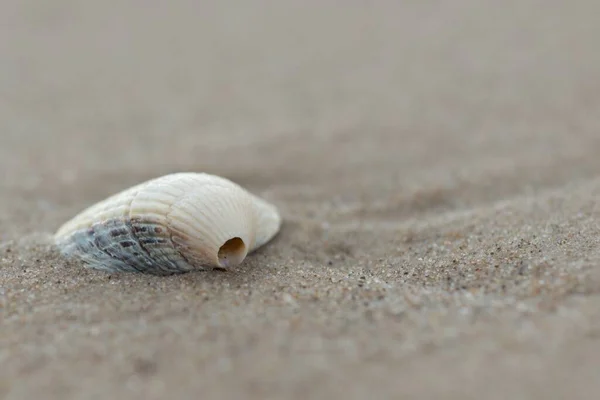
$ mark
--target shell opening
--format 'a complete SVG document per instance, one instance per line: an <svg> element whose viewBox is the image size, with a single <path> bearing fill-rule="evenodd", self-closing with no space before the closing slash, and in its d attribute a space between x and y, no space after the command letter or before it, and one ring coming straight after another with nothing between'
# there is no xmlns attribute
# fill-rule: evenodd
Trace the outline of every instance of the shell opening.
<svg viewBox="0 0 600 400"><path fill-rule="evenodd" d="M243 261L246 255L246 246L243 240L239 237L235 237L228 240L219 248L218 255L219 264L225 268L231 267L239 264Z"/></svg>

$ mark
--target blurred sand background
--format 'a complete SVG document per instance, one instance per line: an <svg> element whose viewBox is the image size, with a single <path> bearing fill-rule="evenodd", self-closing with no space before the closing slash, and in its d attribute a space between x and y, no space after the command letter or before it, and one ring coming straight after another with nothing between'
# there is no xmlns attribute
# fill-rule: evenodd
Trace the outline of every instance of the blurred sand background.
<svg viewBox="0 0 600 400"><path fill-rule="evenodd" d="M304 399L308 398L531 399L598 399L600 391L600 5L596 0L416 1L66 1L3 0L0 9L0 399ZM231 272L207 271L166 278L90 271L60 259L47 236L84 207L143 180L182 170L205 171L227 177L278 205L286 221L279 237Z"/></svg>

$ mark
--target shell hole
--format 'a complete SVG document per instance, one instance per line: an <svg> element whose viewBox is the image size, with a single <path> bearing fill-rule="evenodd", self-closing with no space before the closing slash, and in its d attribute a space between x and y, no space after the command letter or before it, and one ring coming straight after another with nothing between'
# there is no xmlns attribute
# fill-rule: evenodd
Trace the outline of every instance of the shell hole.
<svg viewBox="0 0 600 400"><path fill-rule="evenodd" d="M220 265L226 268L237 265L241 263L245 257L246 253L246 248L245 244L242 239L238 237L235 237L225 242L220 248L218 253L218 257Z"/></svg>

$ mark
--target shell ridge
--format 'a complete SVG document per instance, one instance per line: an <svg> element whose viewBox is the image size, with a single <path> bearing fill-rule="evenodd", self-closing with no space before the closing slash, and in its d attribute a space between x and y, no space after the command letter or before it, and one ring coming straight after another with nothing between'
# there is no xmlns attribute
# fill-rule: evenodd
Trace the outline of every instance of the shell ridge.
<svg viewBox="0 0 600 400"><path fill-rule="evenodd" d="M232 217L222 210L229 209L236 215L244 216L247 212L243 207L252 205L247 203L248 198L246 192L242 191L238 185L232 184L228 185L224 183L212 188L213 193L218 189L224 190L231 195L220 198L213 198L213 201L210 203L216 211L212 214L224 219ZM210 218L201 210L198 210L206 216L219 231L221 238L225 240L231 239L232 235L236 235L245 236L250 230L248 225L249 221L243 219L234 221L240 224L242 233L232 232L231 229L225 229L225 226L214 224L214 220ZM251 247L252 243L252 233L247 236L242 238L247 248ZM217 247L223 243L216 243ZM218 207L220 205L225 207Z"/></svg>
<svg viewBox="0 0 600 400"><path fill-rule="evenodd" d="M124 220L118 220L114 221L122 224L126 230L123 234L125 240L113 242L103 249L106 252L114 258L124 263L137 271L143 271L145 266L147 267L152 265L152 259L150 256L146 257L136 236L130 221L128 218ZM115 249L115 253L111 253L113 249ZM128 246L124 246L127 242Z"/></svg>
<svg viewBox="0 0 600 400"><path fill-rule="evenodd" d="M131 270L140 272L144 271L137 268L137 266L128 262L121 257L117 255L119 253L111 251L114 244L111 239L106 237L106 232L110 232L108 226L112 223L119 222L123 223L123 221L115 220L111 220L100 223L93 229L93 240L90 240L91 244L102 253L121 267L121 271ZM93 261L93 265L102 265L102 260L100 257L96 257Z"/></svg>
<svg viewBox="0 0 600 400"><path fill-rule="evenodd" d="M133 261L122 256L128 254L134 254L130 251L125 251L121 244L135 238L127 224L126 212L122 217L109 218L91 225L88 229L80 228L68 234L64 240L71 245L72 250L83 262L100 269L107 269L104 265L109 259L113 270L143 272L144 267ZM132 199L122 205L129 211L131 203L145 185L141 184L110 197L105 201L89 208L81 214L85 217L96 209L102 210L121 196L132 195ZM125 236L125 241L115 241L114 237Z"/></svg>
<svg viewBox="0 0 600 400"><path fill-rule="evenodd" d="M102 251L96 244L94 238L94 228L92 227L88 230L79 230L75 232L67 238L60 241L61 251L64 254L68 256L74 255L80 259L83 263L95 268L101 268L102 262L107 259L111 259L109 255ZM117 270L124 270L125 267L118 261L114 267Z"/></svg>
<svg viewBox="0 0 600 400"><path fill-rule="evenodd" d="M140 190L133 197L129 206L129 220L131 225L132 232L140 246L148 257L150 264L148 265L159 271L170 274L184 271L188 271L193 268L193 264L177 248L172 232L169 226L170 222L168 215L176 202L169 202L167 208L167 212L164 223L151 220L145 220L137 216L133 215L133 206L139 196L143 194L144 190ZM147 190L156 191L172 186L171 182L176 180L177 177L187 177L179 174L155 179L149 182L143 188ZM152 250L147 247L143 240L156 237L153 225L164 228L167 233L164 238L166 246L157 246ZM176 253L179 257L172 257L171 253ZM189 183L186 178L185 184L189 187ZM146 232L150 234L146 236L142 234ZM174 252L169 251L170 247Z"/></svg>
<svg viewBox="0 0 600 400"><path fill-rule="evenodd" d="M215 206L211 213L206 212L200 208L196 208L201 215L205 218L208 223L208 225L212 227L212 229L218 230L219 237L223 237L228 236L223 226L215 223L215 217L224 217L223 212L216 205L214 199L209 205ZM223 243L212 242L218 246ZM227 188L222 188L228 191L230 190ZM228 239L230 238L225 238Z"/></svg>
<svg viewBox="0 0 600 400"><path fill-rule="evenodd" d="M134 224L135 220L129 219L125 223L130 232L130 234L134 239L137 245L143 254L134 255L139 261L143 261L149 268L153 268L167 273L170 272L162 263L156 261L152 255L145 246L140 238L137 233Z"/></svg>
<svg viewBox="0 0 600 400"><path fill-rule="evenodd" d="M139 272L143 272L143 265L152 266L152 258L140 244L131 224L131 206L140 193L148 186L149 181L135 186L134 188L122 192L122 194L129 192L131 197L126 204L126 212L123 220L117 218L112 220L103 221L102 226L108 228L113 223L120 223L125 230L123 234L129 236L134 244L126 247L124 246L124 242L117 242L118 248L116 252L112 251L116 244L109 238L106 242L107 246L99 246L102 236L97 236L95 240L98 248L112 258ZM132 257L125 258L121 255L131 255ZM135 251L136 249L141 251Z"/></svg>
<svg viewBox="0 0 600 400"><path fill-rule="evenodd" d="M149 267L157 269L163 272L169 272L169 269L165 269L165 266L161 263L155 261L151 253L142 242L140 237L137 233L135 228L133 224L135 218L132 214L132 207L133 203L137 200L141 193L151 185L156 183L160 184L160 179L156 179L146 183L146 185L143 185L132 197L128 204L128 209L127 213L128 217L125 224L131 235L135 240L140 249L143 253L144 257L137 257L139 258L143 258L144 263Z"/></svg>
<svg viewBox="0 0 600 400"><path fill-rule="evenodd" d="M189 217L200 225L203 231L207 232L211 230L218 229L220 234L224 234L223 229L219 225L215 223L215 219L208 213L200 207L196 206L192 201L188 205L194 208L195 213L188 213ZM187 201L193 196L197 194L196 190L187 193L179 199L177 201L173 206L178 205ZM221 244L214 241L210 241L215 245ZM187 225L191 228L195 228L188 223ZM206 241L206 238L201 240ZM171 214L168 216L171 217Z"/></svg>
<svg viewBox="0 0 600 400"><path fill-rule="evenodd" d="M172 253L169 249L174 249L173 241L169 235L164 235L160 236L155 233L155 229L161 228L168 232L165 225L150 220L148 221L140 221L139 226L134 226L134 231L140 245L150 256L154 264L162 270L169 273L176 273L182 270L189 270L191 266L186 260L173 258ZM182 260L186 265L181 265Z"/></svg>
<svg viewBox="0 0 600 400"><path fill-rule="evenodd" d="M255 221L251 220L249 221L244 219L242 222L243 226L245 232L249 232L249 236L248 239L249 243L245 243L246 247L247 254L250 253L251 248L254 246L254 236L253 229L251 229L252 225L256 226ZM242 192L239 194L244 194L244 203L240 202L234 202L231 198L227 199L228 203L235 211L241 215L248 215L248 211L244 209L244 206L247 205L248 197ZM239 186L235 191L239 191ZM249 205L252 209L251 201Z"/></svg>
<svg viewBox="0 0 600 400"><path fill-rule="evenodd" d="M177 199L174 203L170 205L168 214L167 215L167 219L170 221L175 220L175 218L171 218L173 213L173 208L183 202L187 200L192 196L195 195L198 189L205 186L207 184L198 179L200 186L198 187L192 187L184 193L184 195ZM188 213L189 217L200 224L203 230L207 230L210 228L210 224L215 222L205 214L201 208L196 207L193 201L191 204L198 213L201 214L203 218L198 218L196 215ZM178 221L181 223L182 221Z"/></svg>
<svg viewBox="0 0 600 400"><path fill-rule="evenodd" d="M169 238L174 248L183 260L189 264L189 265L199 267L196 263L191 261L183 252L181 244L178 244L174 237L175 235L171 226L171 213L172 215L174 205L178 203L182 199L176 199L178 200L170 204L167 210L165 217L166 222L165 227L169 234ZM189 193L185 193L181 198L185 198Z"/></svg>
<svg viewBox="0 0 600 400"><path fill-rule="evenodd" d="M210 229L211 223L215 223L211 219L207 217L205 213L200 209L192 205L197 212L203 217L201 218L195 215L191 214L188 215L193 219L194 222L198 223L201 227L204 232ZM182 221L178 221L182 224L184 224L191 228L192 228L189 223L185 223ZM172 213L168 215L172 220L176 220ZM182 202L189 196L186 196L186 198L182 198L181 201Z"/></svg>

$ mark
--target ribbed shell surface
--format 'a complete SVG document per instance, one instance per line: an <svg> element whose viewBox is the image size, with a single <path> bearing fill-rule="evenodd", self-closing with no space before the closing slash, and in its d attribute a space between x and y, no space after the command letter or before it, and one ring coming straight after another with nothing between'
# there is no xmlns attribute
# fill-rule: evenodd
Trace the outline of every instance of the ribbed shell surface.
<svg viewBox="0 0 600 400"><path fill-rule="evenodd" d="M230 238L240 238L244 244L244 256L265 244L278 233L281 222L278 212L274 206L252 194L229 180L212 175L199 173L177 173L151 180L128 189L90 207L63 225L55 235L56 241L63 254L70 257L77 257L90 267L112 271L133 271L164 275L212 266L221 266L217 255L220 247Z"/></svg>

